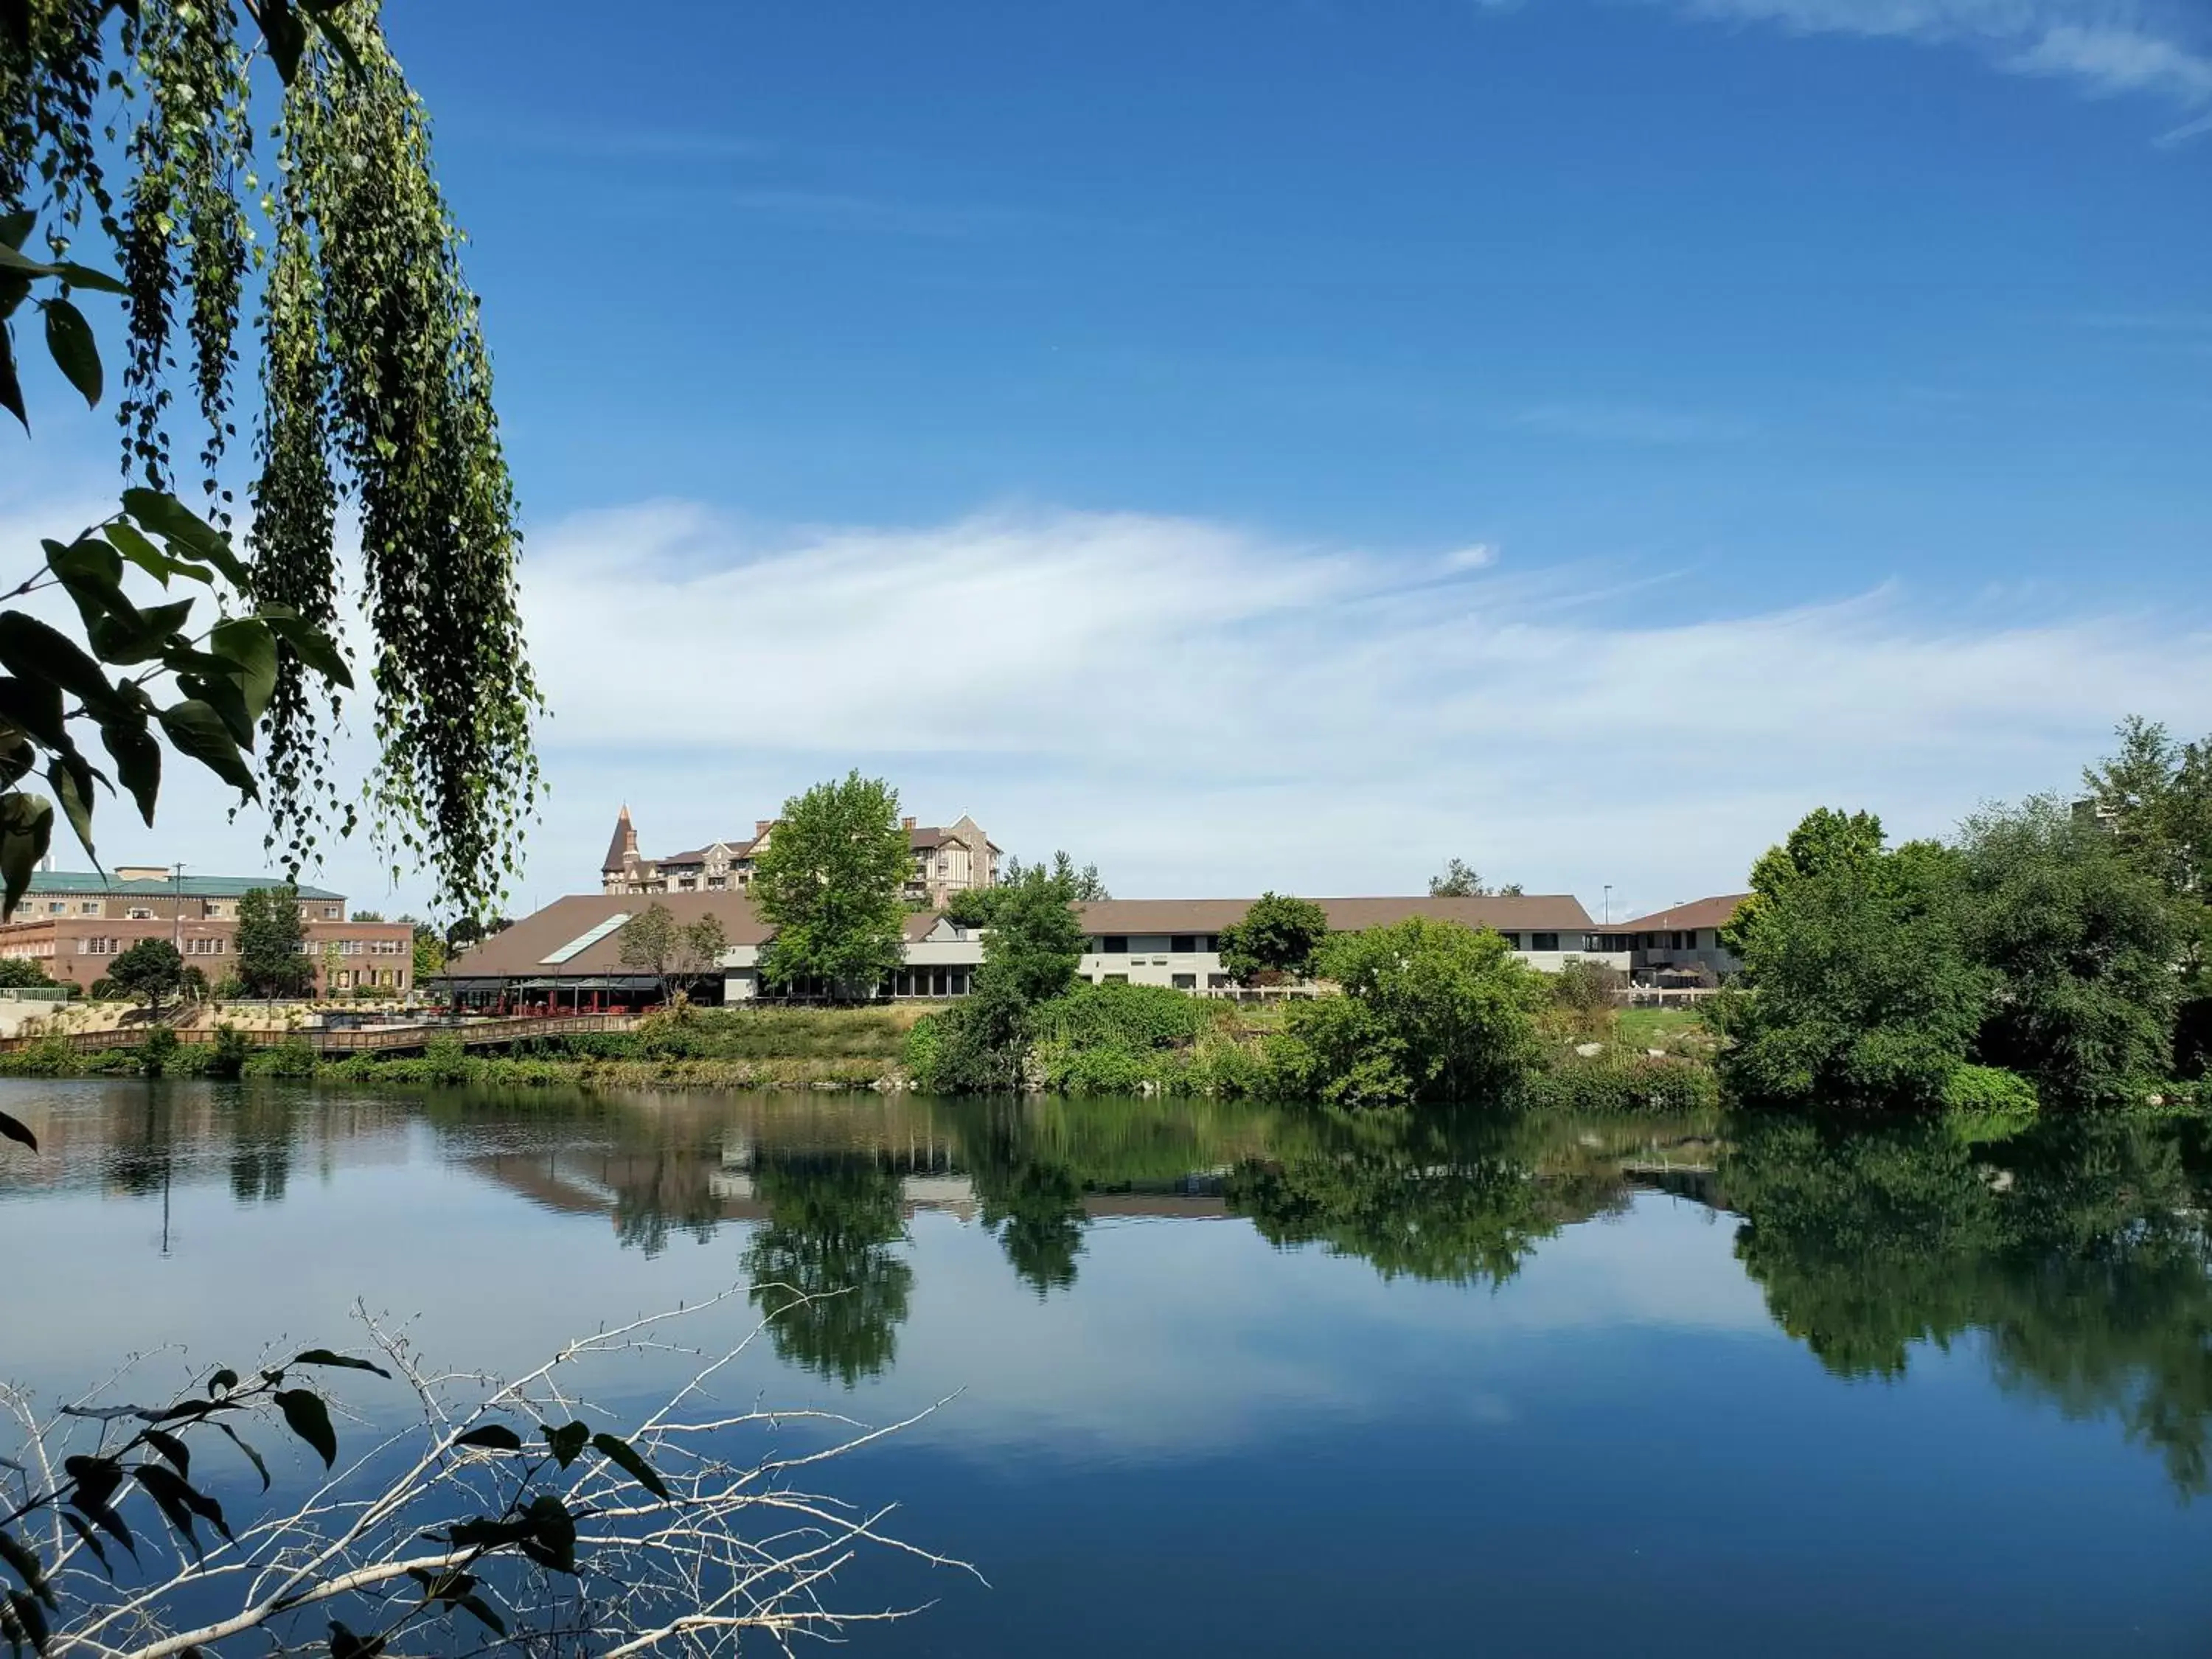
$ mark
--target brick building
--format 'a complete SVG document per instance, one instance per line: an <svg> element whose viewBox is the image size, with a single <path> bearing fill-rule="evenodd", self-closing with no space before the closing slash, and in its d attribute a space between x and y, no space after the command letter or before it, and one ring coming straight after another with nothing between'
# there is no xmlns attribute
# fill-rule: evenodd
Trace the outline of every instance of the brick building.
<svg viewBox="0 0 2212 1659"><path fill-rule="evenodd" d="M198 967L213 983L236 975L235 937L239 900L249 890L283 885L275 878L191 876L146 867L121 866L111 874L37 871L13 921L0 926L0 957L33 960L52 980L88 988L105 975L113 958L144 939L167 939L174 944L188 966ZM308 961L316 995L344 995L363 988L404 994L413 986L413 930L411 923L349 921L343 895L304 885L295 895L302 924L302 954Z"/></svg>

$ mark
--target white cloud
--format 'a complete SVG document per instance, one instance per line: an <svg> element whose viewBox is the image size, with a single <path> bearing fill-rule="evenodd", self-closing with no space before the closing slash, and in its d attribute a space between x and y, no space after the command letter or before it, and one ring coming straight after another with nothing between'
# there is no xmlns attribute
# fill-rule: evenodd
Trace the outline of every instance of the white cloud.
<svg viewBox="0 0 2212 1659"><path fill-rule="evenodd" d="M1281 542L1216 523L1134 514L1002 511L925 530L825 529L756 543L699 507L666 502L574 520L534 537L525 601L534 653L558 716L545 734L558 796L531 872L540 897L590 884L617 803L629 801L651 851L745 828L805 783L855 763L890 775L925 817L973 811L1003 845L1030 856L1060 845L1099 861L1121 892L1406 891L1453 854L1504 878L1638 907L1731 887L1757 852L1814 803L1873 805L1902 833L1940 832L1984 798L2065 785L2121 714L2137 709L2197 732L2212 726L2212 691L2199 672L2204 639L2168 617L1937 617L1888 589L1802 609L1662 623L1639 609L1651 597L1422 559Z"/></svg>
<svg viewBox="0 0 2212 1659"><path fill-rule="evenodd" d="M1892 38L1978 50L2010 72L2065 76L2099 94L2136 92L2160 95L2190 109L2212 101L2212 14L2184 0L1670 0L1678 9L1707 18L1766 22L1800 32Z"/></svg>

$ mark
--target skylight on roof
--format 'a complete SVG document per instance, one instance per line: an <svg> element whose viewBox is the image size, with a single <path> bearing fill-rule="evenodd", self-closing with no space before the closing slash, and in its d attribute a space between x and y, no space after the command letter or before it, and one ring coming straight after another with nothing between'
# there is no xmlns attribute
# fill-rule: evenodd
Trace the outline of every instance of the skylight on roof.
<svg viewBox="0 0 2212 1659"><path fill-rule="evenodd" d="M588 931L539 960L539 965L558 965L565 963L616 931L631 919L628 913L617 913L598 924Z"/></svg>

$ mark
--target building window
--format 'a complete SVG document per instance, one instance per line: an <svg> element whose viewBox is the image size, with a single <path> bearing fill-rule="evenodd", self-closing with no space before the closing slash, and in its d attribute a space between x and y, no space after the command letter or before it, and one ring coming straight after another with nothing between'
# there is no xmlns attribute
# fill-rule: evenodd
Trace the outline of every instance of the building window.
<svg viewBox="0 0 2212 1659"><path fill-rule="evenodd" d="M1208 988L1217 990L1225 988L1231 983L1231 976L1225 973L1212 973L1208 975Z"/></svg>
<svg viewBox="0 0 2212 1659"><path fill-rule="evenodd" d="M66 908L65 902L57 901L49 902L47 908L49 915L58 915L65 914Z"/></svg>
<svg viewBox="0 0 2212 1659"><path fill-rule="evenodd" d="M1103 954L1127 954L1129 950L1128 936L1109 936L1103 937L1102 946Z"/></svg>
<svg viewBox="0 0 2212 1659"><path fill-rule="evenodd" d="M328 920L341 920L341 907L332 905L325 907L325 918Z"/></svg>
<svg viewBox="0 0 2212 1659"><path fill-rule="evenodd" d="M1176 973L1170 977L1172 988L1185 991L1194 991L1196 988L1196 975L1188 973Z"/></svg>
<svg viewBox="0 0 2212 1659"><path fill-rule="evenodd" d="M1559 935L1556 933L1535 933L1531 937L1530 950L1538 952L1557 952L1559 949Z"/></svg>
<svg viewBox="0 0 2212 1659"><path fill-rule="evenodd" d="M1199 935L1172 935L1170 942L1170 951L1176 954L1194 954L1200 950Z"/></svg>
<svg viewBox="0 0 2212 1659"><path fill-rule="evenodd" d="M85 901L80 902L79 910L81 915L95 915L101 914L101 906L99 901Z"/></svg>
<svg viewBox="0 0 2212 1659"><path fill-rule="evenodd" d="M1504 932L1500 934L1509 948L1517 951L1522 949L1522 936L1518 932Z"/></svg>
<svg viewBox="0 0 2212 1659"><path fill-rule="evenodd" d="M224 941L219 937L198 937L187 939L185 942L185 954L191 956L217 956L224 953Z"/></svg>

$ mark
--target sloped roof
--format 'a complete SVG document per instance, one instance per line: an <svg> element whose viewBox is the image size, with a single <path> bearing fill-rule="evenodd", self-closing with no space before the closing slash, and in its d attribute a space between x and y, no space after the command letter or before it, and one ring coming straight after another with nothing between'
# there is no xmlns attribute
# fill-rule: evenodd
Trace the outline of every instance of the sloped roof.
<svg viewBox="0 0 2212 1659"><path fill-rule="evenodd" d="M35 894L106 896L123 897L167 897L178 896L201 898L235 898L250 890L280 888L287 884L280 876L240 877L184 875L180 882L171 878L125 880L97 872L33 871L27 891ZM295 890L301 901L343 902L343 894L302 884Z"/></svg>
<svg viewBox="0 0 2212 1659"><path fill-rule="evenodd" d="M1741 894L1709 897L1686 902L1630 921L1606 925L1604 931L1610 933L1630 933L1715 928L1728 926L1749 895Z"/></svg>
<svg viewBox="0 0 2212 1659"><path fill-rule="evenodd" d="M602 868L603 874L619 871L624 867L624 854L628 849L629 839L633 832L629 816L625 806L619 814Z"/></svg>
<svg viewBox="0 0 2212 1659"><path fill-rule="evenodd" d="M720 919L731 945L760 945L774 933L744 895L730 890L642 895L593 894L564 896L452 958L446 975L459 979L594 976L627 972L621 963L617 927L556 964L544 961L617 916L636 915L657 902L670 911L679 924L689 924L710 913Z"/></svg>
<svg viewBox="0 0 2212 1659"><path fill-rule="evenodd" d="M1581 902L1570 894L1458 898L1414 896L1316 898L1334 931L1346 932L1397 922L1414 915L1509 931L1584 931L1594 926ZM1197 899L1107 900L1077 907L1086 933L1093 934L1217 933L1242 921L1254 899Z"/></svg>

